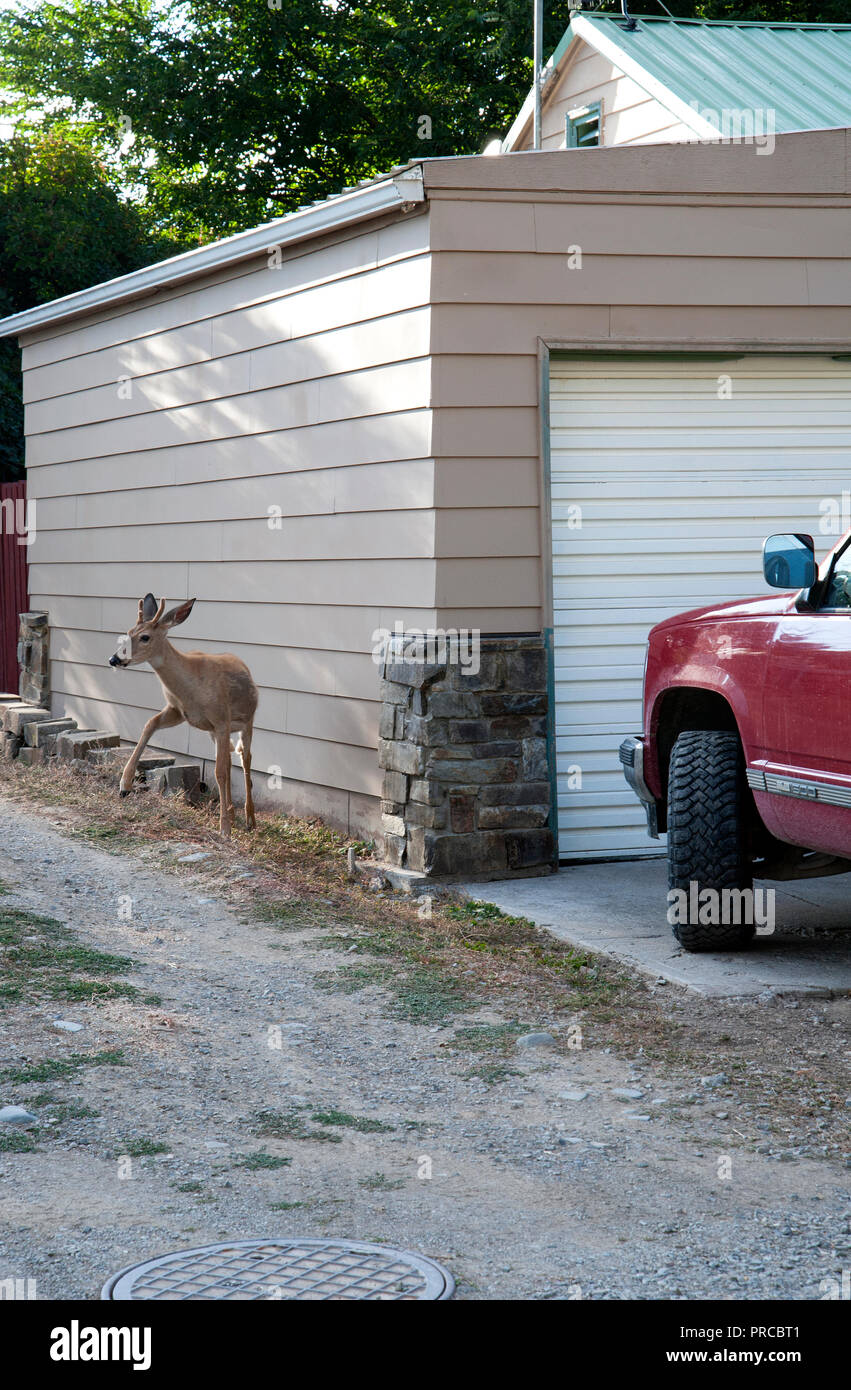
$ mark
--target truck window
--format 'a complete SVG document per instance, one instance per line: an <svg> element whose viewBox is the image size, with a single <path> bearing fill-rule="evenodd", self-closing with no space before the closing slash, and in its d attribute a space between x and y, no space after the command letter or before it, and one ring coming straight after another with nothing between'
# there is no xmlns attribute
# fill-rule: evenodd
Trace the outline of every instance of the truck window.
<svg viewBox="0 0 851 1390"><path fill-rule="evenodd" d="M836 560L822 607L824 609L846 609L851 608L851 547L847 547Z"/></svg>

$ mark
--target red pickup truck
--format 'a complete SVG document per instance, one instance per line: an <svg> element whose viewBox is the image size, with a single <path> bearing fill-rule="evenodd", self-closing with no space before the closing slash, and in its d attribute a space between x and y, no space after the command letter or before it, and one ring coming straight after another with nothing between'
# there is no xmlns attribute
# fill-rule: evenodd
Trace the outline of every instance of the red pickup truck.
<svg viewBox="0 0 851 1390"><path fill-rule="evenodd" d="M650 632L644 680L644 732L621 743L620 756L626 779L644 805L651 837L667 831L669 890L752 890L754 877L784 880L851 871L851 537L848 533L818 568L810 535L771 535L763 546L765 580L783 594L696 609L660 623ZM703 921L690 919L673 925L676 937L688 951L746 947L754 935L753 921Z"/></svg>

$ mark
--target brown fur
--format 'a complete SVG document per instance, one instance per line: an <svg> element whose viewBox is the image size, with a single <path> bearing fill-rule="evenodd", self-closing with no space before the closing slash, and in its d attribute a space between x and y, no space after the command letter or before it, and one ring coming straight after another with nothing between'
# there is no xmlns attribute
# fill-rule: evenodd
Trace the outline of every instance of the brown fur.
<svg viewBox="0 0 851 1390"><path fill-rule="evenodd" d="M258 693L247 665L235 655L177 651L167 639L167 631L189 618L195 599L164 613L165 599L157 606L152 594L139 601L138 622L128 633L129 655L126 648L112 659L112 664L124 666L150 662L166 695L166 706L148 721L120 779L121 796L130 793L140 755L155 732L184 722L210 733L216 745L215 775L220 797L220 833L229 838L235 815L231 795L231 733L238 732L240 736L236 751L240 754L245 780L245 815L247 829L255 828L255 816L251 784L251 744Z"/></svg>

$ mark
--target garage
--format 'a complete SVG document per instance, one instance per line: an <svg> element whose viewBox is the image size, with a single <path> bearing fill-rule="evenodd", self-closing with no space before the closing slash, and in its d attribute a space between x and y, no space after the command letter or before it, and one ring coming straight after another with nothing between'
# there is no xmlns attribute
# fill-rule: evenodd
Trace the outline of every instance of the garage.
<svg viewBox="0 0 851 1390"><path fill-rule="evenodd" d="M642 727L641 694L646 637L652 625L683 610L769 591L763 582L759 555L766 534L784 530L812 532L820 558L848 526L851 444L851 361L839 355L716 355L555 357L550 362L550 460L556 752L559 857L565 861L662 853L662 844L648 839L642 809L624 782L617 753L621 737Z"/></svg>

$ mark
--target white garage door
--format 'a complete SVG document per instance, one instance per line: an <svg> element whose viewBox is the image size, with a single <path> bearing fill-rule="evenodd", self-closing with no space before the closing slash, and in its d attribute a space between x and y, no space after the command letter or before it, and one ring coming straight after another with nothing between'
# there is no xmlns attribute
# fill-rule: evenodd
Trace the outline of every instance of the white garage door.
<svg viewBox="0 0 851 1390"><path fill-rule="evenodd" d="M695 606L770 592L762 579L760 551L764 536L776 530L810 531L820 558L832 545L830 500L848 517L851 490L851 364L826 357L758 357L667 361L649 358L552 361L550 399L556 725L560 854L564 860L644 855L663 843L647 839L644 813L623 780L618 758L620 739L642 729L641 693L646 636L655 622Z"/></svg>

